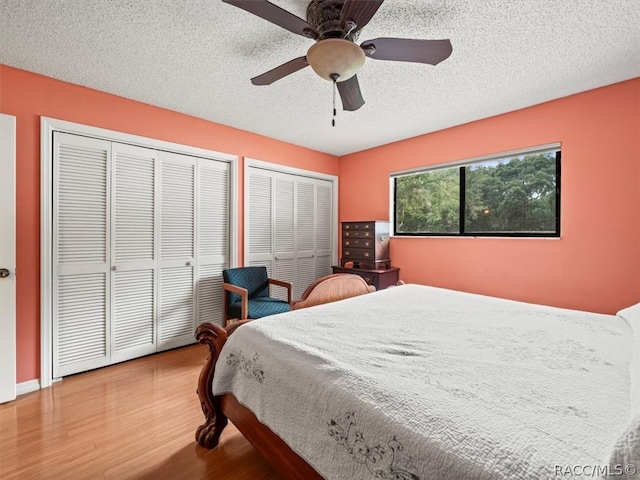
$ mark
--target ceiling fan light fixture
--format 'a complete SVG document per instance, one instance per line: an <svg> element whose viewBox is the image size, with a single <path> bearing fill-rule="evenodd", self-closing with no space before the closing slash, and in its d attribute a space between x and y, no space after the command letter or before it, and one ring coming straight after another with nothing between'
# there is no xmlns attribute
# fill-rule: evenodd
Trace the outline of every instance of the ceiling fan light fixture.
<svg viewBox="0 0 640 480"><path fill-rule="evenodd" d="M339 82L345 81L352 77L363 66L365 59L365 54L361 48L351 41L338 38L328 38L317 42L309 48L306 57L308 63L317 75L326 80L332 81L332 75L339 74Z"/></svg>

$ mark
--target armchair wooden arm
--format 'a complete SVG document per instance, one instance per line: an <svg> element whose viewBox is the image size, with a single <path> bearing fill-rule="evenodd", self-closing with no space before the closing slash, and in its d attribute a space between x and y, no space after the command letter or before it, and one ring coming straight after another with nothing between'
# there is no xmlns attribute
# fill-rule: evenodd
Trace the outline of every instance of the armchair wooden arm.
<svg viewBox="0 0 640 480"><path fill-rule="evenodd" d="M222 286L224 295L223 302L223 324L227 325L226 324L227 320L227 300L226 298L227 292L232 292L241 295L241 318L238 320L243 320L247 319L248 305L248 290L246 289L229 283L223 282Z"/></svg>
<svg viewBox="0 0 640 480"><path fill-rule="evenodd" d="M292 302L292 284L289 282L279 280L270 278L268 280L270 285L271 284L276 285L287 289L287 302L288 302L290 306Z"/></svg>

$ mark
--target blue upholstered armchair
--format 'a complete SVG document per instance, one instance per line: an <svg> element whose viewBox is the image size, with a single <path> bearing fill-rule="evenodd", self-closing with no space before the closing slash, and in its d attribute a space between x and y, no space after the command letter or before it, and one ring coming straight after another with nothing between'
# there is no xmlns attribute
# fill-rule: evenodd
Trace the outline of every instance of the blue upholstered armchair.
<svg viewBox="0 0 640 480"><path fill-rule="evenodd" d="M268 278L267 269L263 266L254 266L229 269L223 270L223 320L226 325L228 319L235 318L241 320L248 319L254 319L285 312L290 310L291 298L291 283ZM287 301L269 297L269 284L276 285L287 289Z"/></svg>

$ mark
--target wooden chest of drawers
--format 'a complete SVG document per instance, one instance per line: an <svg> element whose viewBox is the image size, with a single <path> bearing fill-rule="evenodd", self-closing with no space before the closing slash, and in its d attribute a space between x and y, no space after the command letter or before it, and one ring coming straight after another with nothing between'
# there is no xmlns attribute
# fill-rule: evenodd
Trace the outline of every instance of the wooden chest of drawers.
<svg viewBox="0 0 640 480"><path fill-rule="evenodd" d="M364 221L362 222L342 222L342 249L341 266L348 262L353 262L353 266L357 268L380 269L390 268L389 249L389 221Z"/></svg>

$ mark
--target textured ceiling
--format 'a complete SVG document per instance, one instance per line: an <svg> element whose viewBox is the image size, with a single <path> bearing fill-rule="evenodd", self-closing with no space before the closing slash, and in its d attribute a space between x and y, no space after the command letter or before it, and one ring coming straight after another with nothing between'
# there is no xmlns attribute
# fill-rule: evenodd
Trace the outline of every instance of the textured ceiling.
<svg viewBox="0 0 640 480"><path fill-rule="evenodd" d="M0 1L0 63L13 66L336 155L341 155L513 110L631 78L640 77L640 0L387 0L360 34L359 42L381 36L452 40L453 54L438 66L367 60L358 77L366 104L357 112L338 112L336 128L331 127L332 99L331 83L318 78L309 67L268 86L253 86L249 79L305 53L313 41L293 34L248 13L216 0L4 0ZM306 0L272 0L281 7L305 18Z"/></svg>

